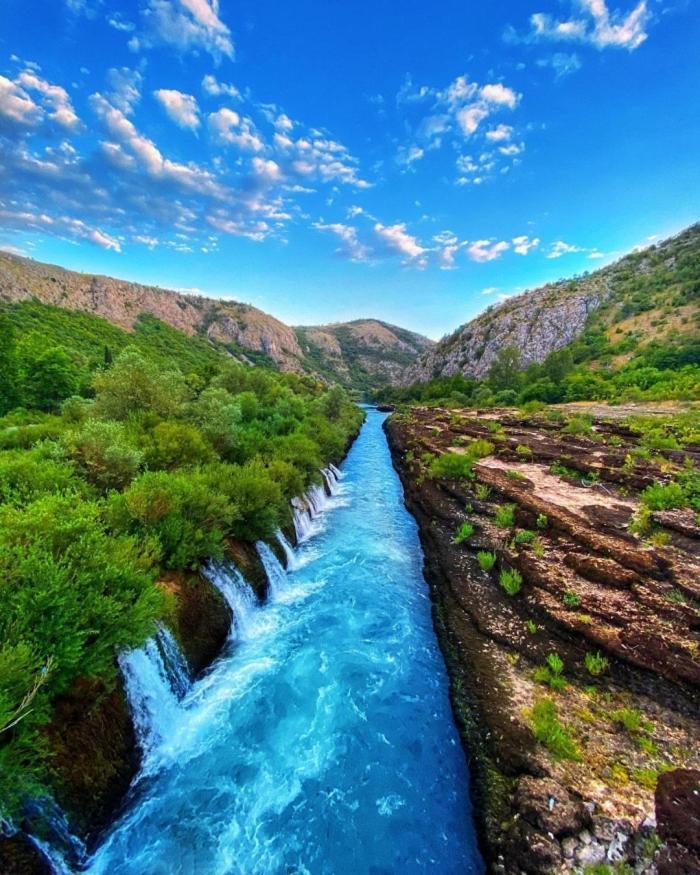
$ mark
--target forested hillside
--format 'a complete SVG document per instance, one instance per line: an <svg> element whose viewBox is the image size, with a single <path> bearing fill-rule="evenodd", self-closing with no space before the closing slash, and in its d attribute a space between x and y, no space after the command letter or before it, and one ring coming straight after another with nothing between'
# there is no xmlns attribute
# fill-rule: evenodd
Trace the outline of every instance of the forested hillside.
<svg viewBox="0 0 700 875"><path fill-rule="evenodd" d="M210 559L221 558L230 538L245 542L268 538L290 522L290 499L320 480L319 469L330 461L339 462L363 417L339 386L331 388L308 376L242 365L229 359L204 339L186 336L151 317L139 318L131 335L94 316L25 301L0 315L0 816L16 817L29 797L39 798L64 786L66 770L88 768L106 773L77 782L86 795L80 806L87 811L98 795L97 784L109 782L112 763L87 754L81 759L52 725L57 701L65 712L78 688L82 724L89 725L115 686L117 651L142 644L154 632L156 621L171 619L197 580L186 575Z"/></svg>
<svg viewBox="0 0 700 875"><path fill-rule="evenodd" d="M427 338L375 320L363 320L326 326L295 329L254 307L233 301L177 292L101 276L79 273L0 251L0 302L9 305L20 333L48 320L50 335L56 338L64 328L70 335L101 336L112 346L124 345L123 332L136 335L136 343L155 341L155 334L160 333L162 346L173 343L182 347L182 335L200 339L198 357L205 356L205 346L217 347L239 361L249 364L268 364L286 372L311 374L329 382L338 382L360 393L391 383L399 382L406 366L433 343ZM101 327L87 316L101 317L108 324ZM46 305L69 311L63 318ZM91 352L94 345L88 336Z"/></svg>
<svg viewBox="0 0 700 875"><path fill-rule="evenodd" d="M531 400L554 402L563 400L697 398L700 392L700 225L694 225L679 235L642 251L636 252L599 271L529 292L493 307L439 343L405 371L403 384L427 383L427 388L410 390L405 396L428 398L458 392L462 402L473 396L478 403L508 403Z"/></svg>

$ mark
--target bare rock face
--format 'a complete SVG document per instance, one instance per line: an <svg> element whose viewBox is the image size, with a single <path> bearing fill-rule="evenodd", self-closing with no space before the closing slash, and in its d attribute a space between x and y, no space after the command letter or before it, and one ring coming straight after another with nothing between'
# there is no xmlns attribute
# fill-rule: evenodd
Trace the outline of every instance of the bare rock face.
<svg viewBox="0 0 700 875"><path fill-rule="evenodd" d="M458 374L479 378L485 377L501 350L507 347L517 348L524 365L543 362L549 354L566 346L581 336L593 315L603 307L619 299L631 277L649 274L661 260L664 265L666 286L673 286L680 253L697 250L700 233L700 226L696 225L642 253L632 253L613 264L587 275L546 285L494 305L438 343L435 348L427 351L405 370L401 383L405 385ZM638 325L639 330L650 331L652 325ZM622 315L617 323L626 326Z"/></svg>
<svg viewBox="0 0 700 875"><path fill-rule="evenodd" d="M246 304L197 296L110 278L80 273L0 252L0 301L15 303L33 300L67 309L92 313L128 331L133 330L140 316L149 315L186 334L205 336L226 346L241 360L250 361L250 353L263 355L284 371L311 374L358 389L372 389L388 382L399 383L405 369L420 354L434 345L428 338L376 320L362 320L325 326L294 329L256 308Z"/></svg>
<svg viewBox="0 0 700 875"><path fill-rule="evenodd" d="M522 776L519 781L516 796L516 805L522 816L528 823L545 833L550 833L557 838L577 834L583 829L589 826L591 821L590 814L581 801L573 796L553 779Z"/></svg>
<svg viewBox="0 0 700 875"><path fill-rule="evenodd" d="M678 769L662 774L659 778L655 795L657 826L659 834L667 844L662 852L659 867L660 875L684 875L688 873L700 872L700 771L693 769Z"/></svg>

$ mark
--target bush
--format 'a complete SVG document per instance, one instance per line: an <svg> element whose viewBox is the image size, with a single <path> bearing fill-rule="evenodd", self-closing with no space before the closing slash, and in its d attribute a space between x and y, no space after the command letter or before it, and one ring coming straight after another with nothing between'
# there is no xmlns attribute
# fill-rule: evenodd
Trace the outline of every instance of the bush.
<svg viewBox="0 0 700 875"><path fill-rule="evenodd" d="M160 560L169 568L196 568L209 558L222 558L224 537L232 530L233 522L241 515L238 508L222 490L222 472L216 469L185 473L147 472L134 481L124 494L113 499L111 510L113 521L127 531L139 534L142 539L155 539L160 548Z"/></svg>
<svg viewBox="0 0 700 875"><path fill-rule="evenodd" d="M174 415L180 410L186 394L185 380L178 371L161 369L153 361L145 359L135 348L129 347L118 356L109 370L98 372L92 381L96 395L95 414L106 419L124 420L135 414L147 412L163 418Z"/></svg>
<svg viewBox="0 0 700 875"><path fill-rule="evenodd" d="M429 469L429 475L433 478L456 479L469 478L473 477L472 467L473 461L467 454L445 453L432 460Z"/></svg>
<svg viewBox="0 0 700 875"><path fill-rule="evenodd" d="M496 556L494 553L486 551L481 551L477 553L476 558L481 569L485 571L489 571L496 565Z"/></svg>
<svg viewBox="0 0 700 875"><path fill-rule="evenodd" d="M672 509L686 506L687 502L687 498L684 490L682 486L674 481L667 484L657 483L649 486L642 492L641 499L644 504L651 510L659 511Z"/></svg>
<svg viewBox="0 0 700 875"><path fill-rule="evenodd" d="M125 488L138 474L143 462L143 454L128 441L126 430L121 423L87 420L82 426L65 434L60 442L67 456L75 462L78 469L88 482L104 491Z"/></svg>
<svg viewBox="0 0 700 875"><path fill-rule="evenodd" d="M548 698L544 698L535 703L530 712L530 719L533 732L537 741L548 749L557 760L567 759L576 761L580 760L580 753L578 747L570 734L562 724L559 719L554 701Z"/></svg>
<svg viewBox="0 0 700 875"><path fill-rule="evenodd" d="M516 505L512 504L507 504L499 507L494 518L495 525L503 529L507 529L512 528L515 524L515 515Z"/></svg>
<svg viewBox="0 0 700 875"><path fill-rule="evenodd" d="M166 421L158 424L147 438L144 449L146 461L150 469L172 469L198 466L214 461L215 456L211 446L207 443L201 431L195 425L171 421Z"/></svg>
<svg viewBox="0 0 700 875"><path fill-rule="evenodd" d="M474 526L469 522L465 522L460 525L452 540L455 545L460 544L472 536L474 532Z"/></svg>
<svg viewBox="0 0 700 875"><path fill-rule="evenodd" d="M599 677L607 671L609 667L609 660L599 652L595 653L588 652L585 657L585 666L589 674L595 677Z"/></svg>
<svg viewBox="0 0 700 875"><path fill-rule="evenodd" d="M578 608L581 604L581 600L577 593L571 590L567 590L564 594L563 599L562 599L565 606L569 608Z"/></svg>
<svg viewBox="0 0 700 875"><path fill-rule="evenodd" d="M515 569L509 570L503 569L500 574L499 578L499 582L501 586L509 596L515 596L520 590L522 586L522 575Z"/></svg>

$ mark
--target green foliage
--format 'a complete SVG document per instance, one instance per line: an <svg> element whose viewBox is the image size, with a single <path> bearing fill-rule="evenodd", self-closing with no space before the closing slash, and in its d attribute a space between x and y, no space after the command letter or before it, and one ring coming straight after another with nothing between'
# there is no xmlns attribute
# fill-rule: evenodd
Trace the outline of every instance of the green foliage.
<svg viewBox="0 0 700 875"><path fill-rule="evenodd" d="M7 342L0 355L0 493L0 710L0 816L14 816L28 796L47 795L47 740L40 727L51 719L53 702L80 678L98 678L108 687L114 677L117 651L141 644L153 632L155 619L167 618L170 604L154 581L162 569L190 569L221 555L226 538L270 538L279 526L289 522L288 500L319 480L319 467L340 458L364 416L341 389L325 387L311 378L234 364L208 342L188 337L148 318L139 320L131 336L92 316L33 305L13 307L0 316L0 335ZM32 409L6 411L16 404L35 405Z"/></svg>
<svg viewBox="0 0 700 875"><path fill-rule="evenodd" d="M641 499L645 506L652 510L667 510L686 506L688 502L685 492L682 486L674 481L666 484L657 483L649 486L642 492Z"/></svg>
<svg viewBox="0 0 700 875"><path fill-rule="evenodd" d="M516 545L522 545L531 543L535 540L536 536L535 532L530 530L524 529L516 533L515 537L515 541Z"/></svg>
<svg viewBox="0 0 700 875"><path fill-rule="evenodd" d="M538 742L548 749L556 760L580 760L580 752L573 738L559 719L554 701L548 698L544 698L535 703L530 712L530 720L533 733Z"/></svg>
<svg viewBox="0 0 700 875"><path fill-rule="evenodd" d="M93 420L88 420L79 427L66 432L61 439L61 446L67 457L74 462L82 475L88 482L103 491L125 488L138 474L143 462L143 454L134 447L123 424L118 422Z"/></svg>
<svg viewBox="0 0 700 875"><path fill-rule="evenodd" d="M472 459L466 454L448 453L444 453L433 460L430 465L429 470L429 475L433 478L456 479L470 478L473 477L472 467L473 463Z"/></svg>
<svg viewBox="0 0 700 875"><path fill-rule="evenodd" d="M564 594L562 601L566 607L571 608L578 608L581 604L581 600L577 593L571 590L567 590Z"/></svg>
<svg viewBox="0 0 700 875"><path fill-rule="evenodd" d="M589 674L594 677L598 677L604 674L609 669L609 660L599 652L595 653L588 652L585 657L585 667Z"/></svg>
<svg viewBox="0 0 700 875"><path fill-rule="evenodd" d="M484 484L478 483L475 489L475 494L477 499L481 501L487 501L491 495L491 491L490 487Z"/></svg>
<svg viewBox="0 0 700 875"><path fill-rule="evenodd" d="M536 524L538 529L543 530L547 528L548 524L548 519L547 515L543 513L539 513L536 520Z"/></svg>
<svg viewBox="0 0 700 875"><path fill-rule="evenodd" d="M118 356L109 370L98 372L94 378L93 384L96 395L95 414L106 419L124 420L137 413L147 412L160 417L167 417L177 414L185 397L185 381L178 370L163 370L152 361L145 358L133 347L129 347Z"/></svg>
<svg viewBox="0 0 700 875"><path fill-rule="evenodd" d="M535 669L533 676L536 681L547 685L554 690L560 691L566 687L566 682L563 676L564 668L564 663L556 652L550 652L546 659L546 665Z"/></svg>
<svg viewBox="0 0 700 875"><path fill-rule="evenodd" d="M453 543L457 545L460 544L471 537L474 532L474 526L469 522L464 522L458 528L453 538Z"/></svg>
<svg viewBox="0 0 700 875"><path fill-rule="evenodd" d="M507 529L512 528L515 524L515 514L516 506L513 504L508 504L498 507L494 519L495 525L503 529Z"/></svg>
<svg viewBox="0 0 700 875"><path fill-rule="evenodd" d="M534 621L529 619L525 623L525 627L529 634L533 635L537 633L538 629L537 625Z"/></svg>
<svg viewBox="0 0 700 875"><path fill-rule="evenodd" d="M625 707L611 712L610 717L613 723L619 724L628 732L632 734L640 732L651 732L653 729L653 724L645 718L640 710L630 707Z"/></svg>
<svg viewBox="0 0 700 875"><path fill-rule="evenodd" d="M485 571L490 571L495 566L497 559L496 555L494 553L487 551L479 551L476 556L480 568Z"/></svg>
<svg viewBox="0 0 700 875"><path fill-rule="evenodd" d="M522 575L515 569L508 570L506 569L502 569L499 578L499 582L501 586L509 596L515 596L520 592L522 585Z"/></svg>

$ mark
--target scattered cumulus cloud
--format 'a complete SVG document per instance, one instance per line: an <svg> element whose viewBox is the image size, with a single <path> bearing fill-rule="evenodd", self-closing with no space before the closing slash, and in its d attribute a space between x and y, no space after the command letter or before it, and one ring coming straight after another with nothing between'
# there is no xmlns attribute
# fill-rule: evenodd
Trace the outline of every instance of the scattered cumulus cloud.
<svg viewBox="0 0 700 875"><path fill-rule="evenodd" d="M538 67L552 69L557 80L562 79L576 72L581 69L582 64L579 56L575 53L556 52L552 54L541 58L536 61Z"/></svg>
<svg viewBox="0 0 700 875"><path fill-rule="evenodd" d="M557 259L565 255L577 253L584 251L581 247L559 240L552 244L547 255L547 259Z"/></svg>
<svg viewBox="0 0 700 875"><path fill-rule="evenodd" d="M200 126L199 109L196 99L191 95L172 89L159 89L154 92L154 96L164 109L167 114L178 126L186 129L195 130Z"/></svg>
<svg viewBox="0 0 700 875"><path fill-rule="evenodd" d="M574 0L571 18L561 19L544 12L536 12L530 16L530 31L521 36L513 27L508 28L505 35L506 40L512 42L577 42L591 45L599 49L618 48L634 51L648 38L647 28L652 18L646 0L641 0L629 12L609 8L606 0Z"/></svg>
<svg viewBox="0 0 700 875"><path fill-rule="evenodd" d="M513 238L512 242L515 253L524 256L528 255L531 250L538 248L541 242L539 238L530 238L526 235L523 235Z"/></svg>
<svg viewBox="0 0 700 875"><path fill-rule="evenodd" d="M211 55L216 61L226 58L232 59L234 55L234 45L231 33L228 27L219 16L219 0L147 0L141 12L142 28L130 39L129 46L134 52L160 43L168 45L183 53L191 52L198 53L204 51Z"/></svg>
<svg viewBox="0 0 700 875"><path fill-rule="evenodd" d="M240 91L234 85L223 83L218 81L215 76L211 74L206 74L202 80L202 88L205 94L212 96L227 96L237 99L241 97Z"/></svg>

